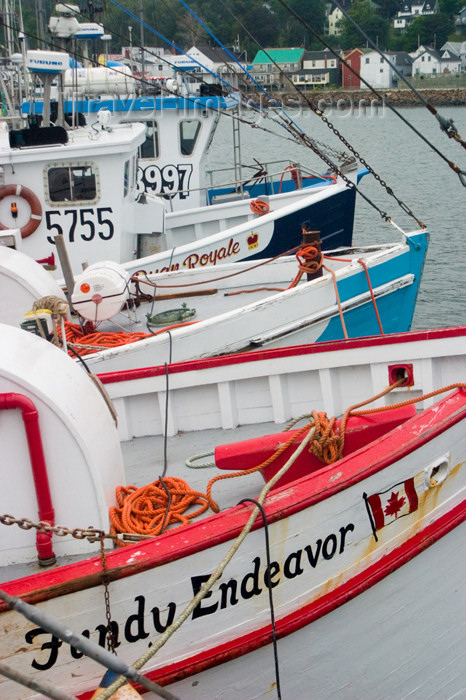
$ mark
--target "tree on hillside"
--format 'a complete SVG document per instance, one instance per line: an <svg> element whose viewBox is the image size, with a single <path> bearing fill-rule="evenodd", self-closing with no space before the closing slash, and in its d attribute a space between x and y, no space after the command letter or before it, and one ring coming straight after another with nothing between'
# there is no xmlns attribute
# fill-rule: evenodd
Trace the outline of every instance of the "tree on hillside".
<svg viewBox="0 0 466 700"><path fill-rule="evenodd" d="M231 47L236 44L239 37L240 48L247 50L248 56L253 57L260 46L269 47L276 46L278 34L277 23L273 10L270 5L266 5L260 0L230 0L224 4L210 0L192 0L189 4L195 13L224 46ZM213 46L217 46L216 42L208 33L203 30L207 43ZM185 40L182 45L187 45Z"/></svg>
<svg viewBox="0 0 466 700"><path fill-rule="evenodd" d="M447 15L439 13L434 15L416 18L410 25L402 37L403 49L408 52L416 50L419 45L425 45L440 48L448 39L449 34L451 30L451 22Z"/></svg>
<svg viewBox="0 0 466 700"><path fill-rule="evenodd" d="M322 48L322 44L314 39L309 33L305 26L309 24L315 32L323 36L325 18L326 0L292 0L286 0L286 3L302 20L297 19L289 10L276 0L271 0L271 4L275 17L276 27L278 31L278 45L282 47L299 47L310 48L311 44L315 48Z"/></svg>
<svg viewBox="0 0 466 700"><path fill-rule="evenodd" d="M458 14L464 6L464 0L439 0L439 8L441 13L447 15L451 18Z"/></svg>
<svg viewBox="0 0 466 700"><path fill-rule="evenodd" d="M360 0L356 0L352 6L348 13L356 23L374 43L384 49L388 43L389 29L389 20L385 19L379 15L371 2ZM340 36L340 44L343 49L348 49L365 45L366 41L362 33L353 25L351 21L344 17L341 22L342 28L342 32Z"/></svg>
<svg viewBox="0 0 466 700"><path fill-rule="evenodd" d="M379 14L386 19L391 19L395 17L400 7L400 3L399 0L377 0L377 4L379 9Z"/></svg>

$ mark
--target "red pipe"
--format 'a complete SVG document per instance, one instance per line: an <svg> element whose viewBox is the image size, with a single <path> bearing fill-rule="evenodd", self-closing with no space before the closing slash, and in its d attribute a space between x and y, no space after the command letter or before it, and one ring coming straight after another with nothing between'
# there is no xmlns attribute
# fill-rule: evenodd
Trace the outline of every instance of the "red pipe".
<svg viewBox="0 0 466 700"><path fill-rule="evenodd" d="M20 409L25 427L37 499L39 520L48 522L53 527L55 515L51 497L47 468L45 460L39 424L39 416L37 408L29 398L21 394L13 393L0 394L0 410ZM56 560L52 545L52 533L43 533L37 532L36 541L39 563L44 566L52 565Z"/></svg>

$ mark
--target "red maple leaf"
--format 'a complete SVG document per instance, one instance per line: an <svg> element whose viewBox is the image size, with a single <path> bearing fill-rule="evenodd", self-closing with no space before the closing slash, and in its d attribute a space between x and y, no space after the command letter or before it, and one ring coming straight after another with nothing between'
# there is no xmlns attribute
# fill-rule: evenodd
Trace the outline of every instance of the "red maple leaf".
<svg viewBox="0 0 466 700"><path fill-rule="evenodd" d="M406 501L404 496L399 497L399 492L393 492L387 502L387 506L385 507L384 512L386 516L394 515L396 519L399 512L402 508Z"/></svg>

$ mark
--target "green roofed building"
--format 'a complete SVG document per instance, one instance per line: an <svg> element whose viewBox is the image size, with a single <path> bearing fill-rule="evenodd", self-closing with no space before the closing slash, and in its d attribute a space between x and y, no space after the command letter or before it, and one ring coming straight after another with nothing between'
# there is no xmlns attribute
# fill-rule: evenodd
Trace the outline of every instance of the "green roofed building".
<svg viewBox="0 0 466 700"><path fill-rule="evenodd" d="M289 86L288 82L282 74L291 75L300 71L302 64L303 56L305 52L303 48L282 48L278 49L267 49L258 51L252 63L252 72L255 79L259 84L277 89L283 89Z"/></svg>

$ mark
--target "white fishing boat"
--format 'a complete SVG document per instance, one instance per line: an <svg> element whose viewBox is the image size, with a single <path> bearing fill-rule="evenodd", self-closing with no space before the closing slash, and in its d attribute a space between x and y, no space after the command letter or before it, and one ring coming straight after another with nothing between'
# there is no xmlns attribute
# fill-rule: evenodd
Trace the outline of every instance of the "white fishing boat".
<svg viewBox="0 0 466 700"><path fill-rule="evenodd" d="M132 267L105 262L88 267L75 281L70 299L76 316L60 316L61 334L70 353L83 356L93 371L103 372L128 369L262 348L410 330L430 234L423 230L404 235L401 241L374 246L341 249L327 255L318 251L318 244L305 246L294 256L253 264L244 262L154 274L128 272ZM25 266L22 255L15 251L0 250L0 272L4 294L0 309L0 319L17 325L34 323L34 310L48 305L43 292L51 293L50 280L40 266ZM63 290L56 284L54 296L63 298Z"/></svg>
<svg viewBox="0 0 466 700"><path fill-rule="evenodd" d="M200 241L230 249L230 260L238 260L271 257L290 249L299 242L301 224L311 220L313 228L320 230L324 249L351 245L356 191L350 185L361 176L353 162L349 166L347 182L333 174L310 178L302 165L274 165L279 170L257 178L248 186L242 181L217 187L201 182L205 174L205 158L221 113L235 110L239 101L235 95L200 97L190 93L153 98L150 105L137 97L126 120L112 121L112 111L102 105L87 126L70 127L62 117L52 123L47 92L69 64L68 53L30 50L27 55L27 64L33 75L44 81L44 99L34 101L34 110L25 105L29 120L14 130L4 120L0 138L0 234L2 242L50 266L58 265L57 278L64 277L57 256L55 237L62 234L66 242L71 268L76 275L86 265L106 259L121 263L151 256L151 265L160 268L169 264L176 250L189 244L191 252L202 253ZM141 159L152 139L156 162ZM252 233L256 236L256 245L250 248L245 242ZM228 259L219 257L216 265Z"/></svg>
<svg viewBox="0 0 466 700"><path fill-rule="evenodd" d="M1 561L0 648L1 663L0 696L14 700L43 697L41 682L84 700L100 686L104 668L86 655L106 646L107 630L114 634L106 664L132 665L132 679L142 676L146 688L155 682L171 698L254 698L299 696L376 698L411 697L460 697L464 686L464 540L466 439L466 328L452 328L264 351L103 375L107 401L80 365L40 338L10 326L0 327L1 475L5 485L0 494ZM138 505L144 497L152 528L137 520ZM110 544L126 539L140 540L112 550ZM34 619L17 598L33 605ZM162 494L171 488L172 510ZM118 415L118 429L110 410L112 402Z"/></svg>

